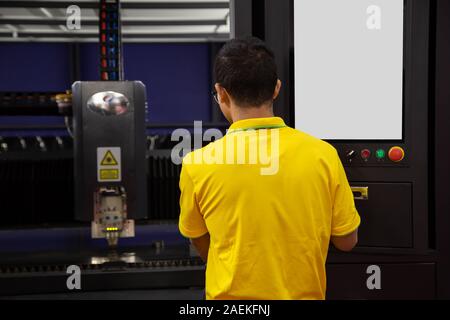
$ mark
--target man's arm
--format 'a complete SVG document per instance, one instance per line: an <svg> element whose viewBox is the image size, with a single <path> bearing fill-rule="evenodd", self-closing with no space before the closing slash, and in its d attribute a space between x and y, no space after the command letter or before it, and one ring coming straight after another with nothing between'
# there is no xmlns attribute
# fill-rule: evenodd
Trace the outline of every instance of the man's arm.
<svg viewBox="0 0 450 320"><path fill-rule="evenodd" d="M347 235L341 236L333 236L331 237L331 241L336 248L342 251L348 252L352 250L356 245L358 241L358 229Z"/></svg>
<svg viewBox="0 0 450 320"><path fill-rule="evenodd" d="M354 195L348 182L344 168L336 151L335 156L336 165L334 177L332 178L333 184L332 192L334 201L333 206L331 232L331 241L336 248L342 251L351 251L356 245L358 241L358 230L361 220L355 206Z"/></svg>
<svg viewBox="0 0 450 320"><path fill-rule="evenodd" d="M208 254L210 243L210 237L209 233L208 233L203 236L199 237L200 238L191 239L191 242L194 246L202 259L206 264L207 262Z"/></svg>
<svg viewBox="0 0 450 320"><path fill-rule="evenodd" d="M209 248L209 235L206 223L200 211L196 196L194 184L186 169L184 163L182 169L180 176L180 189L181 193L180 200L180 206L179 229L181 233L184 237L189 238L194 247L197 249L202 259L206 262Z"/></svg>

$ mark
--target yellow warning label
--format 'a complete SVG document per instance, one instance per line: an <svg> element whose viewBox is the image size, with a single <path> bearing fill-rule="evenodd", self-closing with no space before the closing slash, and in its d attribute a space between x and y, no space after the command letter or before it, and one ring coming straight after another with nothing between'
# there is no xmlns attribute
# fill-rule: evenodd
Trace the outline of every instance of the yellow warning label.
<svg viewBox="0 0 450 320"><path fill-rule="evenodd" d="M101 162L101 165L104 166L117 166L118 164L118 163L114 156L110 150L108 150L105 154Z"/></svg>
<svg viewBox="0 0 450 320"><path fill-rule="evenodd" d="M98 147L97 150L97 182L110 182L114 181L117 182L121 181L121 147Z"/></svg>
<svg viewBox="0 0 450 320"><path fill-rule="evenodd" d="M119 179L119 170L117 169L100 169L100 179L103 180L115 180Z"/></svg>

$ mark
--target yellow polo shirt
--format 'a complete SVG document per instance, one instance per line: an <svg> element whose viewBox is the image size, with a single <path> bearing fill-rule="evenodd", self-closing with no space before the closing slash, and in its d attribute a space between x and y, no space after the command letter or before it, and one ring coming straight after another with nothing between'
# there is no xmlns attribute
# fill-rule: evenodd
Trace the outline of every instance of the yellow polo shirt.
<svg viewBox="0 0 450 320"><path fill-rule="evenodd" d="M190 238L197 238L209 233L211 241L206 271L206 299L324 299L326 288L325 264L331 235L340 236L353 232L360 225L360 218L355 208L353 196L336 150L329 144L285 125L280 117L241 120L234 123L225 137L189 154L184 158L180 181L181 194L179 228L183 236Z"/></svg>

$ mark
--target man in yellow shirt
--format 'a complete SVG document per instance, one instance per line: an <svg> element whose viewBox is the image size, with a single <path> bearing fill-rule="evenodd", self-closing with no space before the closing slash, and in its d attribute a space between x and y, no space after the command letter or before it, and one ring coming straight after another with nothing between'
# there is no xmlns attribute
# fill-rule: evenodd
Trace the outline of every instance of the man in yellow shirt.
<svg viewBox="0 0 450 320"><path fill-rule="evenodd" d="M356 244L360 218L355 208L353 196L342 165L335 149L327 143L287 126L282 119L273 116L273 103L280 91L281 83L278 78L273 53L258 39L251 38L243 40L232 40L225 45L216 58L215 67L217 101L224 115L232 124L225 137L189 154L184 158L180 181L181 192L179 229L182 234L191 240L207 264L206 273L206 299L324 299L326 288L325 264L330 241L339 249L349 252Z"/></svg>

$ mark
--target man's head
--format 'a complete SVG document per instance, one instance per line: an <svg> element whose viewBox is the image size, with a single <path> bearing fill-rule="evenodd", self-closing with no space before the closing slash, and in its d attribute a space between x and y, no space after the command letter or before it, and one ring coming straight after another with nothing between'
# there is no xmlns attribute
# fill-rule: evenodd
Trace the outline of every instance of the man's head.
<svg viewBox="0 0 450 320"><path fill-rule="evenodd" d="M215 88L217 92L217 99L221 109L227 119L232 123L233 113L240 112L256 111L268 109L272 110L273 102L278 95L281 87L281 82L278 78L276 65L273 52L260 40L254 37L243 39L234 39L225 44L216 57L214 69L216 83Z"/></svg>

